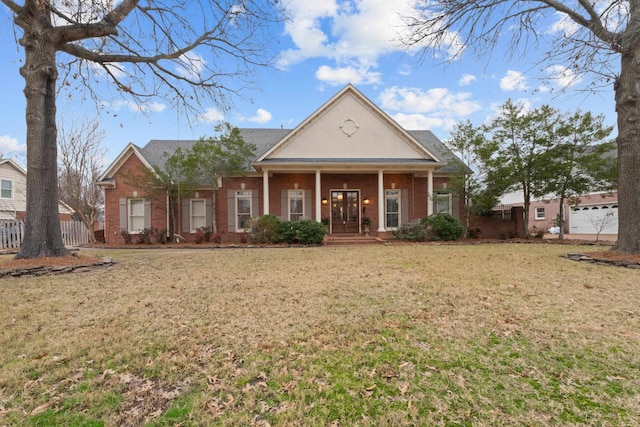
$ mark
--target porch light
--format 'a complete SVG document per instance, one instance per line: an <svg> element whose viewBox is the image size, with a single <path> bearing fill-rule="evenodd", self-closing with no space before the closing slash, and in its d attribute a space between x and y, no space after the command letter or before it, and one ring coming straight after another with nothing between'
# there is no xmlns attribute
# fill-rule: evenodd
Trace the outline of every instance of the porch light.
<svg viewBox="0 0 640 427"><path fill-rule="evenodd" d="M322 205L327 205L328 203L328 199L325 197L323 197L321 201Z"/></svg>
<svg viewBox="0 0 640 427"><path fill-rule="evenodd" d="M369 205L370 201L368 197L369 196L365 196L365 198L363 200L363 204L365 205Z"/></svg>

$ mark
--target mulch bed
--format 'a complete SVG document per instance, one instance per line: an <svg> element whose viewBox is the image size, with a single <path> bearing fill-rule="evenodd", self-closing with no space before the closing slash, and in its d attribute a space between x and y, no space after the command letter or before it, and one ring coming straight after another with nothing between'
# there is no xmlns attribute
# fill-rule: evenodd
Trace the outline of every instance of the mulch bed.
<svg viewBox="0 0 640 427"><path fill-rule="evenodd" d="M0 278L5 277L31 277L42 276L52 274L61 274L73 272L86 272L93 268L98 267L113 265L113 261L109 258L103 258L71 254L63 257L47 257L31 259L24 259L4 261L0 263Z"/></svg>

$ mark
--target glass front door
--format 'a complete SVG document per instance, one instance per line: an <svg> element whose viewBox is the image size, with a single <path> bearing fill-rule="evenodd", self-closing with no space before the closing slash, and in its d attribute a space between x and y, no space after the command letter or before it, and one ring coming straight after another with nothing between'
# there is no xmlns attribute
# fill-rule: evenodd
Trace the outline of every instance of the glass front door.
<svg viewBox="0 0 640 427"><path fill-rule="evenodd" d="M346 190L342 191L337 190L331 192L331 229L333 233L359 233L359 191L350 191Z"/></svg>

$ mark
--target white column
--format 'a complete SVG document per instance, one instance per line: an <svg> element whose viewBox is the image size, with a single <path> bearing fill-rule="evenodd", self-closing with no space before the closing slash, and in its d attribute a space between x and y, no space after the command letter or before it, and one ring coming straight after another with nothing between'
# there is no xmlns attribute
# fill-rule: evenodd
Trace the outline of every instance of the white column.
<svg viewBox="0 0 640 427"><path fill-rule="evenodd" d="M269 212L269 171L263 169L263 214L268 216Z"/></svg>
<svg viewBox="0 0 640 427"><path fill-rule="evenodd" d="M321 175L320 170L316 170L315 175L315 219L317 222L321 222Z"/></svg>
<svg viewBox="0 0 640 427"><path fill-rule="evenodd" d="M385 230L384 224L385 224L384 218L385 212L384 187L383 176L383 171L379 169L378 174L378 232L384 232Z"/></svg>
<svg viewBox="0 0 640 427"><path fill-rule="evenodd" d="M433 213L433 171L429 169L428 174L428 178L427 199L427 215L432 215Z"/></svg>

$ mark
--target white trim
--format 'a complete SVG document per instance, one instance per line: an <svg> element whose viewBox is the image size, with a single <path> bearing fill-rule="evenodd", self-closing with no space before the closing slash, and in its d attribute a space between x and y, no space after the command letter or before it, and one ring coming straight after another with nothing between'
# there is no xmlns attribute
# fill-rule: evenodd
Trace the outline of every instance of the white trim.
<svg viewBox="0 0 640 427"><path fill-rule="evenodd" d="M8 158L4 158L6 159L0 159L0 165L6 163L10 165L15 168L15 169L21 173L26 176L27 172L25 170L12 160Z"/></svg>
<svg viewBox="0 0 640 427"><path fill-rule="evenodd" d="M436 209L436 214L441 213L443 213L451 215L453 214L452 205L452 195L450 192L444 191L437 191L434 193ZM441 197L443 199L447 198L448 209L447 207L447 212L440 212L438 209L438 201Z"/></svg>
<svg viewBox="0 0 640 427"><path fill-rule="evenodd" d="M545 208L543 207L535 207L534 210L534 220L544 220L545 218ZM539 209L541 209L541 214L543 215L539 215Z"/></svg>
<svg viewBox="0 0 640 427"><path fill-rule="evenodd" d="M141 231L144 230L145 216L145 198L127 198L127 229L130 234L140 234ZM142 206L142 214L143 228L139 229L133 230L132 225L132 202L140 202ZM137 215L134 217L138 218L141 216Z"/></svg>
<svg viewBox="0 0 640 427"><path fill-rule="evenodd" d="M252 201L253 199L253 194L252 190L244 189L246 190L235 190L235 224L236 233L243 233L245 230L246 222L241 228L239 218L238 200L242 199L248 199L249 203L249 215L248 219L250 219L252 215L253 211ZM239 197L239 193L248 193L248 196L244 196ZM247 215L243 212L243 216Z"/></svg>
<svg viewBox="0 0 640 427"><path fill-rule="evenodd" d="M263 195L264 193L263 202L263 209L264 215L268 215L270 211L269 200L269 174L268 170L264 169L263 172Z"/></svg>
<svg viewBox="0 0 640 427"><path fill-rule="evenodd" d="M384 224L385 230L396 230L400 227L401 223L402 205L402 191L399 189L390 189L384 189ZM392 198L397 198L397 203L398 209L396 213L397 215L397 221L398 225L394 227L387 226L387 215L388 217L387 207L388 193L390 192L398 193L396 195L392 195Z"/></svg>
<svg viewBox="0 0 640 427"><path fill-rule="evenodd" d="M320 223L322 219L321 216L321 174L320 170L316 170L315 173L315 220Z"/></svg>
<svg viewBox="0 0 640 427"><path fill-rule="evenodd" d="M0 178L0 199L5 200L14 200L15 188L14 181L13 179L5 178ZM1 185L2 181L5 181L10 183L11 184L11 188L10 189L11 193L10 197L2 197L2 191L4 190Z"/></svg>
<svg viewBox="0 0 640 427"><path fill-rule="evenodd" d="M304 189L287 189L288 217L288 221L293 221L291 217L292 211L291 213L291 208L292 192L298 192L302 195L296 195L294 199L300 199L302 203L302 211L300 217L297 221L299 221L306 218L307 214L305 211L305 201L306 193Z"/></svg>
<svg viewBox="0 0 640 427"><path fill-rule="evenodd" d="M430 159L438 163L442 163L440 157L431 152L393 119L365 96L351 84L347 84L344 88L337 93L283 138L257 159L253 164L255 166L286 146L298 136L304 128L317 119L328 109L335 104L342 98L350 94L356 98L361 103L375 114L381 119L392 129L402 136L402 137L421 157Z"/></svg>
<svg viewBox="0 0 640 427"><path fill-rule="evenodd" d="M193 202L202 202L204 211L203 215L204 219L204 227L206 227L207 219L207 212L206 199L202 198L195 198L189 200L189 217L190 233L195 233L198 227L195 227L194 224Z"/></svg>
<svg viewBox="0 0 640 427"><path fill-rule="evenodd" d="M434 207L433 199L434 195L433 186L433 170L430 169L428 172L427 195L427 215L429 216L433 215Z"/></svg>
<svg viewBox="0 0 640 427"><path fill-rule="evenodd" d="M378 170L378 228L378 232L385 232L385 217L386 219L385 210L384 174L383 170Z"/></svg>
<svg viewBox="0 0 640 427"><path fill-rule="evenodd" d="M125 148L111 164L109 168L96 180L97 183L114 177L115 173L119 170L130 157L131 155L135 155L143 164L147 168L155 174L155 171L152 166L144 157L140 151L139 147L132 143L129 143Z"/></svg>

